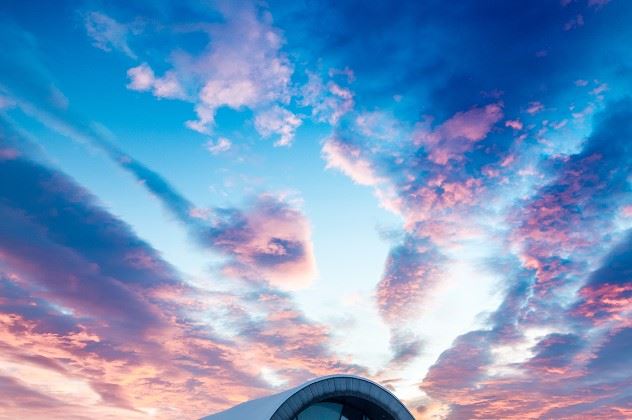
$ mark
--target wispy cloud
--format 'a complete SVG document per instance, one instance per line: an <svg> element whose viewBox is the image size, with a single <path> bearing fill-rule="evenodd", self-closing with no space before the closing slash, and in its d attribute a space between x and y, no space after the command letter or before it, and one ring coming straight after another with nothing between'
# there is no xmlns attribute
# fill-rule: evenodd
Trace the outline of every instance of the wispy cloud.
<svg viewBox="0 0 632 420"><path fill-rule="evenodd" d="M84 18L84 24L87 35L92 39L94 46L105 51L109 51L116 50L123 53L132 59L136 59L137 55L133 52L129 45L129 37L134 31L134 25L130 25L119 22L102 12L93 11L86 14Z"/></svg>

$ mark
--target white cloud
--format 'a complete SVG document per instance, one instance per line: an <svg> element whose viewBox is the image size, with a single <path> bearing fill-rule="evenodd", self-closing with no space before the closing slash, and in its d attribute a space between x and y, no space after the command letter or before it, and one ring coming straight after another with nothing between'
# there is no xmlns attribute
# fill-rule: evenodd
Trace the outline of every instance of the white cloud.
<svg viewBox="0 0 632 420"><path fill-rule="evenodd" d="M229 150L231 149L232 145L231 141L224 137L220 137L216 142L210 141L206 143L206 147L209 152L215 155Z"/></svg>
<svg viewBox="0 0 632 420"><path fill-rule="evenodd" d="M212 131L216 110L224 106L234 109L250 108L257 114L269 112L278 104L287 104L290 99L290 82L293 71L293 67L281 50L282 42L281 38L267 16L259 16L255 7L230 5L222 10L226 23L206 26L204 30L208 33L210 42L205 52L197 57L183 53L175 54L174 63L175 71L179 74L185 73L195 86L197 94L195 111L197 118L187 122L187 126L197 131L208 133ZM286 136L285 141L290 144L291 139Z"/></svg>
<svg viewBox="0 0 632 420"><path fill-rule="evenodd" d="M400 124L390 113L378 111L360 113L355 119L355 124L359 132L365 136L383 140L395 140L400 134L401 129Z"/></svg>
<svg viewBox="0 0 632 420"><path fill-rule="evenodd" d="M302 87L302 96L301 105L312 107L312 115L316 120L332 124L336 124L342 116L352 110L354 105L353 93L349 88L341 86L333 81L329 81L326 86L318 74L308 73L308 82Z"/></svg>
<svg viewBox="0 0 632 420"><path fill-rule="evenodd" d="M112 18L100 12L89 12L84 19L84 25L87 32L93 42L94 46L106 51L118 50L133 59L137 58L136 54L132 51L128 44L128 37L131 31L129 26L118 22Z"/></svg>
<svg viewBox="0 0 632 420"><path fill-rule="evenodd" d="M156 76L150 65L145 63L128 70L129 89L147 91L158 97L184 99L193 102L195 117L184 123L189 129L205 134L212 134L218 109L226 107L236 110L252 110L256 130L264 137L278 136L275 146L291 146L297 127L301 125L302 119L289 109L293 97L302 106L311 107L312 116L318 120L334 124L354 107L354 94L346 85L354 78L351 69L331 71L325 84L316 74L309 74L309 81L301 90L292 85L293 65L282 50L283 40L278 30L273 26L270 15L253 5L240 2L228 2L215 5L223 16L221 23L197 24L180 27L179 31L205 33L208 37L208 43L202 52L194 54L182 49L173 51L169 56L170 67L161 79Z"/></svg>
<svg viewBox="0 0 632 420"><path fill-rule="evenodd" d="M275 146L289 146L294 138L295 131L302 123L301 119L291 112L278 106L273 107L258 114L255 120L255 127L262 136L267 137L275 134L279 134L279 139L275 142Z"/></svg>
<svg viewBox="0 0 632 420"><path fill-rule="evenodd" d="M155 80L155 76L153 71L148 64L144 63L136 67L130 68L127 72L128 77L130 81L127 86L130 89L140 91L146 91L151 89L153 85Z"/></svg>
<svg viewBox="0 0 632 420"><path fill-rule="evenodd" d="M162 78L157 78L148 63L143 63L136 67L131 68L126 72L130 81L127 86L130 90L145 91L152 91L155 96L161 98L171 98L184 99L185 95L184 90L173 71L168 71Z"/></svg>
<svg viewBox="0 0 632 420"><path fill-rule="evenodd" d="M367 157L363 156L361 148L338 139L334 137L330 137L323 145L322 150L323 156L327 163L326 168L336 168L352 179L357 184L370 186L380 183L381 179L376 174L372 163Z"/></svg>
<svg viewBox="0 0 632 420"><path fill-rule="evenodd" d="M174 72L169 71L161 78L156 79L154 83L153 88L154 95L158 97L169 98L184 98L185 96L184 91L177 78Z"/></svg>

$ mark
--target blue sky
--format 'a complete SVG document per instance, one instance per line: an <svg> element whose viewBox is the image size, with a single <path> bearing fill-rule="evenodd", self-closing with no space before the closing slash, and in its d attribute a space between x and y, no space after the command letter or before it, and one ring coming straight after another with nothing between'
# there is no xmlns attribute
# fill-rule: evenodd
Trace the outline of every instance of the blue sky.
<svg viewBox="0 0 632 420"><path fill-rule="evenodd" d="M629 231L632 224L631 167L631 5L622 0L564 0L527 2L401 2L125 2L67 1L48 3L6 1L0 11L0 176L0 337L0 383L14 399L0 416L43 417L54 407L61 418L71 412L89 418L184 418L199 416L327 373L346 372L368 376L390 387L419 418L625 417L631 413L632 375L619 368L629 363L630 306Z"/></svg>

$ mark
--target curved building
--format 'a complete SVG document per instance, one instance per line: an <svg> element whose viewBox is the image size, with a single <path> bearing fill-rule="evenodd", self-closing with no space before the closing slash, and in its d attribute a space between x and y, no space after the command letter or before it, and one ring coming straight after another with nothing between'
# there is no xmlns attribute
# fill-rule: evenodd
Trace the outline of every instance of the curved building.
<svg viewBox="0 0 632 420"><path fill-rule="evenodd" d="M333 375L314 379L292 389L270 396L245 402L225 411L205 417L201 420L410 420L415 419L406 408L392 393L379 385L367 379L350 375Z"/></svg>

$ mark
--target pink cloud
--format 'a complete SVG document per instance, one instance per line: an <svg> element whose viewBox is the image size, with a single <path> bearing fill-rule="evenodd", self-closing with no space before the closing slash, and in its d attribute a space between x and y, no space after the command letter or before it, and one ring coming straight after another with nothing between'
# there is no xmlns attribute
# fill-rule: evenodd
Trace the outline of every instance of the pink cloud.
<svg viewBox="0 0 632 420"><path fill-rule="evenodd" d="M24 194L1 183L0 224L0 265L11 270L9 274L0 273L0 364L9 371L0 381L22 406L1 407L0 412L40 418L44 406L62 416L130 418L153 416L157 418L195 418L271 391L271 385L259 376L262 365L274 368L290 385L335 370L362 371L331 356L328 348L329 332L326 327L308 320L287 296L270 285L295 288L308 283L315 271L309 224L294 202L285 197L261 195L243 212L233 210L236 222L214 227L213 238L231 257L231 261L268 284L240 282L237 294L218 294L217 298L207 291L181 283L176 272L152 248L135 236L128 226L99 207L97 200L63 174L19 156L11 162L0 160L0 173L5 178L19 177L30 199L24 200ZM212 327L200 330L200 313L205 317L221 312L224 325L235 333L231 338L216 338ZM192 210L196 223L219 216ZM84 246L84 236L95 243L99 246ZM220 390L209 398L208 389Z"/></svg>
<svg viewBox="0 0 632 420"><path fill-rule="evenodd" d="M527 109L527 113L534 115L542 111L544 108L543 104L537 101L533 101L535 102L530 102L528 107Z"/></svg>
<svg viewBox="0 0 632 420"><path fill-rule="evenodd" d="M482 332L471 332L457 338L450 349L443 352L437 361L428 371L421 385L422 389L433 397L442 400L446 400L454 403L458 401L462 403L468 400L468 395L472 387L485 377L485 368L490 360L490 355L487 335Z"/></svg>
<svg viewBox="0 0 632 420"><path fill-rule="evenodd" d="M591 285L583 287L579 292L581 298L581 302L575 310L575 313L597 324L616 321L631 326L632 322L626 313L632 309L632 283L624 283L622 284L613 284Z"/></svg>
<svg viewBox="0 0 632 420"><path fill-rule="evenodd" d="M606 414L625 410L625 402L612 403L623 383L629 383L629 379L618 380L606 377L603 371L593 369L594 363L609 363L612 356L602 350L613 337L607 335L596 341L606 341L598 346L591 346L583 337L572 334L554 333L541 337L531 349L532 356L522 362L506 364L507 371L494 371L504 363L497 346L503 339L496 330L488 331L472 331L457 338L449 349L444 351L428 372L421 385L421 389L432 397L435 402L446 404L451 418L485 419L490 418L573 418L590 413L607 418ZM510 345L502 352L512 352ZM626 359L620 353L617 358Z"/></svg>
<svg viewBox="0 0 632 420"><path fill-rule="evenodd" d="M522 130L523 126L523 124L520 120L516 119L514 120L508 120L505 122L505 126L508 127L510 127L515 130Z"/></svg>
<svg viewBox="0 0 632 420"><path fill-rule="evenodd" d="M513 163L515 161L516 157L514 154L508 154L501 162L501 167L507 167Z"/></svg>
<svg viewBox="0 0 632 420"><path fill-rule="evenodd" d="M493 125L502 117L502 112L501 107L497 104L492 104L482 108L475 108L465 112L458 113L442 124L439 131L443 137L449 139L464 138L473 142L479 141L485 138Z"/></svg>
<svg viewBox="0 0 632 420"><path fill-rule="evenodd" d="M420 222L432 221L435 228L429 229L427 234L432 236L436 227L443 225L436 233L440 235L445 233L445 229L453 231L462 231L459 227L461 224L458 219L452 219L447 213L455 215L461 211L477 204L485 191L485 187L481 179L471 177L459 182L447 180L444 175L437 175L420 185L415 182L405 186L405 200L394 200L398 205L397 209L405 218L407 227L411 229Z"/></svg>
<svg viewBox="0 0 632 420"><path fill-rule="evenodd" d="M434 130L429 130L422 125L418 126L414 139L416 143L424 146L428 151L430 160L438 164L445 165L451 160L462 160L465 153L472 149L473 144L484 139L496 122L502 118L502 107L497 104L491 104L481 108L474 108L468 111L457 113Z"/></svg>
<svg viewBox="0 0 632 420"><path fill-rule="evenodd" d="M10 148L0 148L0 160L11 160L15 159L20 156L20 154L16 149Z"/></svg>
<svg viewBox="0 0 632 420"><path fill-rule="evenodd" d="M331 137L323 143L322 152L323 156L327 163L327 168L334 168L339 170L349 177L355 182L361 185L375 185L380 182L380 178L375 172L375 170L370 160L364 156L361 148L352 144L340 140L334 137Z"/></svg>
<svg viewBox="0 0 632 420"><path fill-rule="evenodd" d="M417 240L410 236L404 243L394 247L387 258L383 276L376 289L376 296L379 310L385 321L395 327L399 327L414 314L418 313L419 307L422 306L422 301L440 280L441 276L441 256L429 241Z"/></svg>
<svg viewBox="0 0 632 420"><path fill-rule="evenodd" d="M233 261L228 263L226 273L251 278L262 277L276 287L293 290L308 286L315 275L315 262L311 239L311 230L307 220L300 211L293 207L281 197L269 195L261 195L235 219L219 225L215 228L217 232L213 234L213 245L229 253Z"/></svg>
<svg viewBox="0 0 632 420"><path fill-rule="evenodd" d="M590 197L597 195L607 187L605 180L601 178L598 169L603 163L603 156L596 154L585 156L579 156L567 163L556 182L555 188L544 188L527 207L520 210L522 220L521 225L514 234L514 242L523 248L522 256L525 266L536 270L537 288L544 292L562 281L560 277L564 275L572 268L567 263L563 265L561 255L578 255L589 250L602 240L597 228L600 224L607 225L607 220L601 221L595 215L588 218L593 213L585 211L579 212L574 210L578 204L587 209L590 205ZM577 225L593 224L590 229L577 229Z"/></svg>

